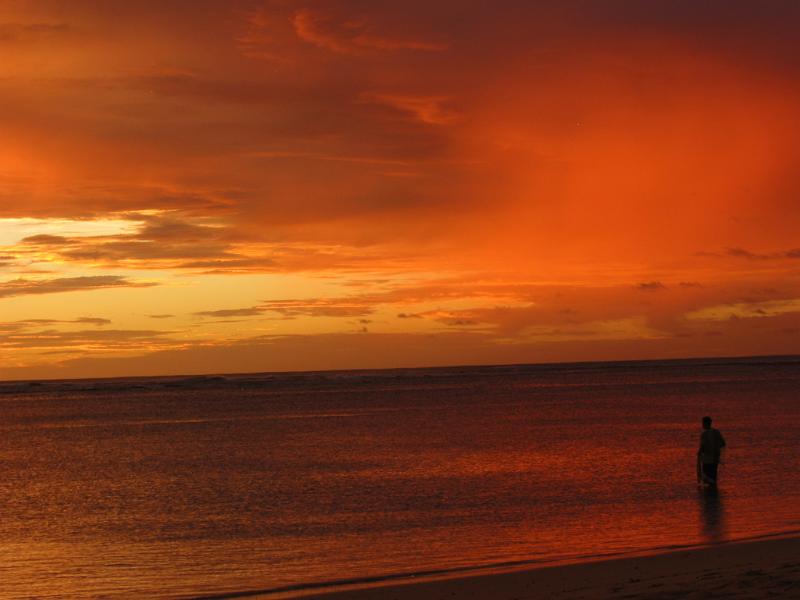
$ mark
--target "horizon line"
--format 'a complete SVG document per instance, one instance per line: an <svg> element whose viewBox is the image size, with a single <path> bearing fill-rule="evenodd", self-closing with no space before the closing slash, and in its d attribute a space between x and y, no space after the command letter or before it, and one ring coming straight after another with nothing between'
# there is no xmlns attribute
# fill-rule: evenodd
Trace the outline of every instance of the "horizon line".
<svg viewBox="0 0 800 600"><path fill-rule="evenodd" d="M790 363L796 361L800 362L800 353L796 354L713 356L634 359L600 360L505 363L466 363L460 364L373 368L294 370L230 372L185 373L99 377L48 378L28 379L0 379L0 386L7 384L25 384L47 382L54 383L63 382L132 380L173 379L192 379L301 374L338 373L371 373L389 371L435 370L467 368L556 367L603 365L631 365L653 363L688 363L709 362L713 363L740 362L757 359L768 361Z"/></svg>

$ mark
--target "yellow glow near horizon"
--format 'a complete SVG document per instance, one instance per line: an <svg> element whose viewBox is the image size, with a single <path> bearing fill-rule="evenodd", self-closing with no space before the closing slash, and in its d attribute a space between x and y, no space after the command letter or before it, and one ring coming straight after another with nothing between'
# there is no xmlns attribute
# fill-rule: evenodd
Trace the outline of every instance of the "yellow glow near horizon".
<svg viewBox="0 0 800 600"><path fill-rule="evenodd" d="M758 319L800 312L800 299L759 302L743 302L704 308L687 314L686 318L690 320L723 321L740 318L753 318Z"/></svg>
<svg viewBox="0 0 800 600"><path fill-rule="evenodd" d="M108 236L130 234L135 232L141 224L137 221L112 217L108 218L91 219L33 218L0 218L0 246L8 246L18 243L24 238L39 235L50 235L68 237Z"/></svg>

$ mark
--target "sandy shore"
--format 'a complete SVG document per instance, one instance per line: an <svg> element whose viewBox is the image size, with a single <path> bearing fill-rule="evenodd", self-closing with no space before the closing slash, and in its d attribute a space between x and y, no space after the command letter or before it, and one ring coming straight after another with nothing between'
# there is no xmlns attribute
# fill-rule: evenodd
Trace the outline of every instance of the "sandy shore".
<svg viewBox="0 0 800 600"><path fill-rule="evenodd" d="M763 540L723 544L706 548L668 552L660 554L531 569L486 573L436 580L397 582L383 586L303 595L304 599L315 598L322 600L442 600L465 599L486 600L636 598L652 599L709 598L751 599L770 598L800 598L800 537L786 537Z"/></svg>

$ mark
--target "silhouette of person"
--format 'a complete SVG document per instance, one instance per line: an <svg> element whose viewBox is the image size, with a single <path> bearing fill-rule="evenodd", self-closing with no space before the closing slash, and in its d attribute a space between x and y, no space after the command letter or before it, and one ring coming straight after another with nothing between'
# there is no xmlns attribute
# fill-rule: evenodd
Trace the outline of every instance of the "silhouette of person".
<svg viewBox="0 0 800 600"><path fill-rule="evenodd" d="M703 416L702 423L703 430L701 434L698 456L699 474L702 482L712 486L717 486L718 468L722 449L727 445L719 430L711 427L712 421L711 416Z"/></svg>

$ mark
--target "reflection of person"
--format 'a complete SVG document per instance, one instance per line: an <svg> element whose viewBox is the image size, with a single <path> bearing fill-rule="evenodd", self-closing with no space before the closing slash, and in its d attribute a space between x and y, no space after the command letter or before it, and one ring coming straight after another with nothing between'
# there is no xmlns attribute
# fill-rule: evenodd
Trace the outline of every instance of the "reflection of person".
<svg viewBox="0 0 800 600"><path fill-rule="evenodd" d="M717 487L711 486L698 490L698 498L701 522L701 534L706 541L711 542L719 542L724 540L726 535L725 512L721 493Z"/></svg>
<svg viewBox="0 0 800 600"><path fill-rule="evenodd" d="M700 440L700 445L698 451L698 462L701 467L701 476L703 482L716 487L717 482L718 466L720 462L720 457L722 449L727 445L719 430L711 427L712 421L711 417L705 416L702 420L703 431Z"/></svg>

